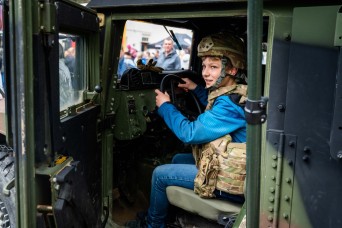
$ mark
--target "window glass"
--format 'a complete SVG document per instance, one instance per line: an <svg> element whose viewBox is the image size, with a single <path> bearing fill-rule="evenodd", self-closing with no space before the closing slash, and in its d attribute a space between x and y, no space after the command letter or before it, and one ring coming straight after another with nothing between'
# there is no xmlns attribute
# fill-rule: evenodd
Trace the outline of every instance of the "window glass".
<svg viewBox="0 0 342 228"><path fill-rule="evenodd" d="M122 74L128 69L137 67L138 58L144 65L151 59L157 62L157 66L161 67L165 70L174 70L189 69L190 59L190 50L192 46L192 38L193 34L191 30L187 29L160 25L138 21L133 21L127 20L123 36L122 45L118 70L118 77L121 78ZM173 32L181 48L180 49L174 40L170 39L170 35ZM169 40L164 45L165 40Z"/></svg>
<svg viewBox="0 0 342 228"><path fill-rule="evenodd" d="M60 101L60 110L64 110L71 106L76 105L82 103L83 99L83 92L85 89L85 81L84 74L80 66L82 62L81 58L83 50L82 49L82 41L81 37L73 35L67 34L59 34L59 69Z"/></svg>

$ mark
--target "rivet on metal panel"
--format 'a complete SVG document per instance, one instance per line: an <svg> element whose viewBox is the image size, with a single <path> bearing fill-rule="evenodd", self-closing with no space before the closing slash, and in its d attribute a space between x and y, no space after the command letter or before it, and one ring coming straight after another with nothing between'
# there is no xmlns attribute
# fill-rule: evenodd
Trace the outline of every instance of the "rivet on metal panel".
<svg viewBox="0 0 342 228"><path fill-rule="evenodd" d="M342 159L342 150L340 151L338 151L337 156L338 159Z"/></svg>
<svg viewBox="0 0 342 228"><path fill-rule="evenodd" d="M287 183L291 183L291 179L289 178L285 178L285 180Z"/></svg>
<svg viewBox="0 0 342 228"><path fill-rule="evenodd" d="M310 153L311 149L309 148L311 147L305 146L303 150L305 153Z"/></svg>
<svg viewBox="0 0 342 228"><path fill-rule="evenodd" d="M295 148L295 142L294 141L290 141L288 144L289 146L293 148L294 146Z"/></svg>
<svg viewBox="0 0 342 228"><path fill-rule="evenodd" d="M302 158L302 160L306 162L309 161L309 156L308 155L304 155Z"/></svg>
<svg viewBox="0 0 342 228"><path fill-rule="evenodd" d="M277 107L280 112L284 112L286 108L284 104L279 104Z"/></svg>
<svg viewBox="0 0 342 228"><path fill-rule="evenodd" d="M270 198L269 196L269 201L272 202L274 202L274 197L272 195Z"/></svg>

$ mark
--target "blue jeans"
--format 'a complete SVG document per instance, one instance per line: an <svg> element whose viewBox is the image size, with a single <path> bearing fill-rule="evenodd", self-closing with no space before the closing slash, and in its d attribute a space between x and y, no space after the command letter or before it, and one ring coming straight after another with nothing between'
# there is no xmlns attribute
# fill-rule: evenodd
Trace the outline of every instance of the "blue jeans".
<svg viewBox="0 0 342 228"><path fill-rule="evenodd" d="M165 221L169 204L166 193L166 188L169 186L178 186L183 187L189 189L194 189L194 180L198 171L195 165L194 159L191 153L187 154L177 154L173 157L172 164L167 164L159 166L153 171L151 187L150 204L148 211L147 220L148 227L159 228L165 227ZM238 202L243 202L243 197L231 195L227 193L223 192L215 191L216 196L219 198L224 198Z"/></svg>

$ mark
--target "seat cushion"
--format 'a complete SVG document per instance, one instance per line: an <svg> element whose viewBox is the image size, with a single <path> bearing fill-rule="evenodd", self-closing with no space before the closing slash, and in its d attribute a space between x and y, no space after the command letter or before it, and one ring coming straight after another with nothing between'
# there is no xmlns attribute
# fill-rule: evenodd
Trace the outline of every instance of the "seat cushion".
<svg viewBox="0 0 342 228"><path fill-rule="evenodd" d="M226 200L212 199L204 199L195 194L193 190L188 189L176 186L169 186L166 190L167 196L170 203L175 206L183 209L187 211L192 213L197 214L205 218L212 220L217 221L219 214L225 213L225 215L236 214L241 210L242 204L233 203Z"/></svg>

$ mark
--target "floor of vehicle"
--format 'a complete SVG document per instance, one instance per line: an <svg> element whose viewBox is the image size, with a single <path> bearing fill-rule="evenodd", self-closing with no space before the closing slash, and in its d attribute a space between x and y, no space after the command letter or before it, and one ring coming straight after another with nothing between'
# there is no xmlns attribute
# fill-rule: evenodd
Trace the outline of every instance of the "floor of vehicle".
<svg viewBox="0 0 342 228"><path fill-rule="evenodd" d="M132 202L128 200L123 196L118 195L119 193L115 189L113 194L115 198L116 195L116 199L114 199L113 204L112 218L116 224L124 226L127 221L135 220L136 218L137 213L140 212L147 211L148 207L148 202L146 198L143 193L139 191L137 194L134 198L134 202Z"/></svg>

